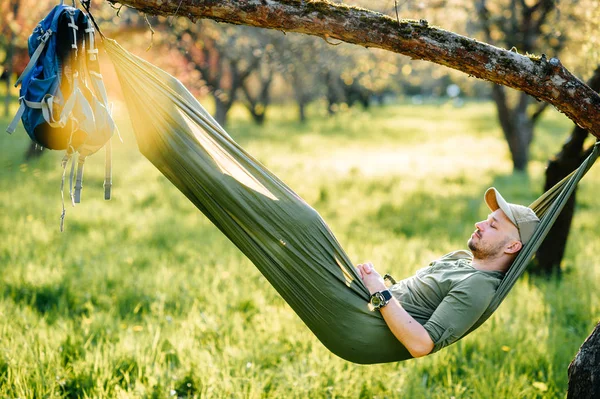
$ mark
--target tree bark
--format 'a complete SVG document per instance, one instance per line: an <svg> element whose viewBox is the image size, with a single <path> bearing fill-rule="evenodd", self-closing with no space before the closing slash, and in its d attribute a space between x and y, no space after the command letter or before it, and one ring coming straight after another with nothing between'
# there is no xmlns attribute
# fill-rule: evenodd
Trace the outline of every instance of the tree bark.
<svg viewBox="0 0 600 399"><path fill-rule="evenodd" d="M537 274L548 275L561 272L560 264L563 257L571 225L576 203L576 189L566 204L564 208L538 250L532 271ZM584 142L589 133L576 125L560 151L549 161L545 172L546 178L544 190L548 190L580 165L589 152L583 150ZM600 91L600 65L594 73L588 84L593 90Z"/></svg>
<svg viewBox="0 0 600 399"><path fill-rule="evenodd" d="M567 399L591 399L600 398L600 323L598 323L593 331L583 344L574 359L569 366L568 371L569 381L568 386Z"/></svg>
<svg viewBox="0 0 600 399"><path fill-rule="evenodd" d="M212 0L120 0L121 3L149 14L186 16L191 19L206 18L224 22L303 33L321 37L335 39L367 47L375 47L406 55L414 59L421 59L462 71L472 76L517 89L553 105L580 126L600 138L600 96L568 71L557 58L526 56L495 47L451 32L429 26L427 21L402 20L398 21L382 14L359 8L331 2L287 0L248 0L235 2ZM106 0L113 3L118 1Z"/></svg>

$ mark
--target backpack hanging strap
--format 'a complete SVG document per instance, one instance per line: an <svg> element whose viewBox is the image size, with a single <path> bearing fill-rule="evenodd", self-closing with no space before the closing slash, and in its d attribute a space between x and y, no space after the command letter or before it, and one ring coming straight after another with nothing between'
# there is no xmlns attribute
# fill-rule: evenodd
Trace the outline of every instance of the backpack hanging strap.
<svg viewBox="0 0 600 399"><path fill-rule="evenodd" d="M112 175L112 142L110 138L105 146L106 150L105 157L105 169L104 192L104 200L111 200Z"/></svg>
<svg viewBox="0 0 600 399"><path fill-rule="evenodd" d="M62 210L60 218L60 231L63 232L64 230L64 221L66 213L64 198L64 186L66 174L66 170L68 162L70 161L74 163L72 156L73 154L67 151L61 162L61 166L63 170L61 182L61 194ZM72 181L72 176L71 179Z"/></svg>
<svg viewBox="0 0 600 399"><path fill-rule="evenodd" d="M98 50L95 46L95 44L94 27L93 27L88 18L88 26L85 30L86 33L88 33L89 43L89 48L87 51L90 61L96 61L97 59Z"/></svg>
<svg viewBox="0 0 600 399"><path fill-rule="evenodd" d="M85 157L80 156L78 160L77 173L76 181L75 184L74 199L74 203L80 203L81 199L81 194L83 177L84 169Z"/></svg>
<svg viewBox="0 0 600 399"><path fill-rule="evenodd" d="M73 184L75 176L75 161L78 155L77 153L74 153L72 157L71 167L69 181L69 195L71 202L72 206L75 206L75 203L73 189Z"/></svg>
<svg viewBox="0 0 600 399"><path fill-rule="evenodd" d="M70 20L70 22L66 25L69 27L73 30L73 42L71 43L71 47L74 51L75 55L75 58L77 58L77 53L78 49L77 42L77 32L79 29L75 22L74 16L75 14L75 9L67 9L67 12L69 16Z"/></svg>

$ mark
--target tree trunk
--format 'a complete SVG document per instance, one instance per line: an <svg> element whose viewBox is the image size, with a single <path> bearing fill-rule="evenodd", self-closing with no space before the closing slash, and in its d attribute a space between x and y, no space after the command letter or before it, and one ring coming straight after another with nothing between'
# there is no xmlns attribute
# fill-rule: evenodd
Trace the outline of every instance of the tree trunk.
<svg viewBox="0 0 600 399"><path fill-rule="evenodd" d="M511 133L514 135L514 140L515 144L511 150L511 154L513 162L513 170L520 172L526 172L527 167L529 158L529 145L525 143L527 142L527 137L532 135L532 127L525 124L518 124L517 122L515 130Z"/></svg>
<svg viewBox="0 0 600 399"><path fill-rule="evenodd" d="M529 150L533 135L533 124L527 112L530 97L524 93L520 93L519 101L513 112L515 120L515 130L513 133L515 136L516 147L513 153L513 165L515 170L520 171L526 171L529 158Z"/></svg>
<svg viewBox="0 0 600 399"><path fill-rule="evenodd" d="M243 81L240 87L246 98L246 106L256 124L260 126L264 125L266 117L266 112L271 100L270 93L270 88L273 81L274 74L272 70L269 70L266 76L259 77L259 93L255 96L253 96L247 84L247 79Z"/></svg>
<svg viewBox="0 0 600 399"><path fill-rule="evenodd" d="M216 106L215 119L222 127L225 127L227 122L227 115L232 105L232 101L222 101L218 96L214 95L215 101Z"/></svg>
<svg viewBox="0 0 600 399"><path fill-rule="evenodd" d="M598 323L593 331L580 348L576 356L569 366L568 371L569 382L568 385L567 399L595 399L600 398L600 323Z"/></svg>
<svg viewBox="0 0 600 399"><path fill-rule="evenodd" d="M306 114L305 109L306 105L305 102L300 100L301 101L297 101L298 106L298 110L299 122L301 123L305 123L306 121Z"/></svg>
<svg viewBox="0 0 600 399"><path fill-rule="evenodd" d="M560 266L564 253L574 213L576 201L577 187L538 250L531 272L538 274L549 275L562 272ZM546 179L544 190L548 190L580 165L583 160L587 155L589 151L583 151L584 142L589 133L576 125L560 152L550 159L545 173ZM594 73L588 84L593 90L600 91L600 65Z"/></svg>
<svg viewBox="0 0 600 399"><path fill-rule="evenodd" d="M256 124L260 126L264 125L266 113L266 112L265 108L260 110L255 109L251 111L251 113L253 120Z"/></svg>
<svg viewBox="0 0 600 399"><path fill-rule="evenodd" d="M295 68L291 73L291 83L294 94L295 100L298 106L298 114L300 123L305 123L307 119L306 114L306 107L309 101L310 96L305 93L305 89L304 82L302 78Z"/></svg>
<svg viewBox="0 0 600 399"><path fill-rule="evenodd" d="M564 207L551 229L539 248L536 254L536 258L531 269L532 273L543 275L561 274L560 264L563 257L570 228L575 208L577 187ZM583 152L583 143L587 135L586 131L578 127L575 127L569 139L563 147L561 152L548 162L547 168L545 173L546 179L544 190L546 191L579 166L587 154Z"/></svg>
<svg viewBox="0 0 600 399"><path fill-rule="evenodd" d="M496 105L499 121L505 138L508 144L513 162L513 168L517 171L525 171L529 160L529 145L532 139L533 133L533 123L527 113L527 108L529 101L529 96L524 93L520 93L519 103L512 109L508 106L508 101L504 87L495 84L492 88L492 98Z"/></svg>
<svg viewBox="0 0 600 399"><path fill-rule="evenodd" d="M335 114L338 108L338 104L342 103L344 101L342 89L340 86L340 80L338 76L331 71L326 71L323 76L324 76L324 82L326 87L327 109L329 115L331 116Z"/></svg>

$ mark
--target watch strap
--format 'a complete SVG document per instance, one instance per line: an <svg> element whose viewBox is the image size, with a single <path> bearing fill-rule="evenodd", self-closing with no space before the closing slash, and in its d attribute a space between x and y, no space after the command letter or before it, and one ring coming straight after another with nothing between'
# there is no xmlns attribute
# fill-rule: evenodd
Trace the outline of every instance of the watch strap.
<svg viewBox="0 0 600 399"><path fill-rule="evenodd" d="M386 302L386 304L392 299L392 295L390 291L387 289L380 291L380 292L384 298Z"/></svg>

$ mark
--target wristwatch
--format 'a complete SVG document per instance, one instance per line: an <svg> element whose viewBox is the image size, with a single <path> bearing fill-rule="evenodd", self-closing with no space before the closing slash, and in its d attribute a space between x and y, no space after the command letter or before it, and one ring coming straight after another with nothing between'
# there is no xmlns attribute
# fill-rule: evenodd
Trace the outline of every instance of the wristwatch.
<svg viewBox="0 0 600 399"><path fill-rule="evenodd" d="M370 300L370 305L371 305L373 309L380 309L387 305L392 298L392 295L390 291L386 289L372 294Z"/></svg>

